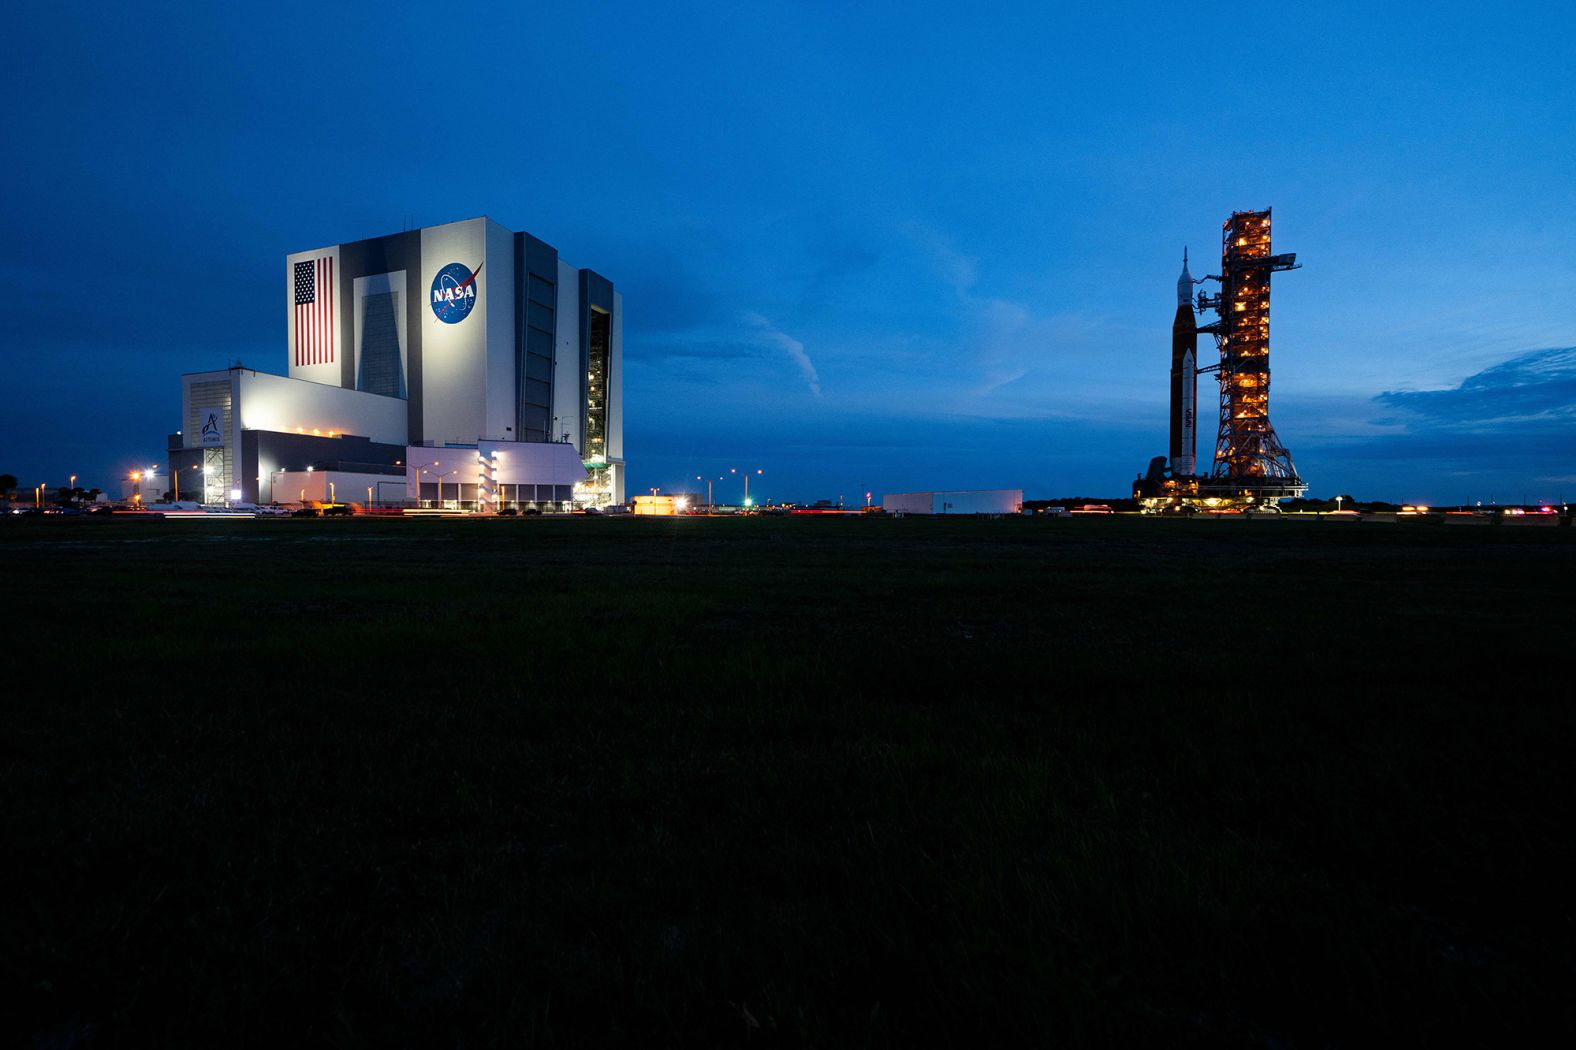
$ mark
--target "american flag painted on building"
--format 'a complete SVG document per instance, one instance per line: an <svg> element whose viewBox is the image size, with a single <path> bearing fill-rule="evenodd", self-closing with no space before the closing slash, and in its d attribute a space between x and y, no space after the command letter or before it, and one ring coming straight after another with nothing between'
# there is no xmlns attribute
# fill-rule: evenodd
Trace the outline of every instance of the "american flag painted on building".
<svg viewBox="0 0 1576 1050"><path fill-rule="evenodd" d="M327 256L313 260L297 262L293 265L293 291L295 334L294 360L297 366L334 363L335 342L333 300L333 256Z"/></svg>

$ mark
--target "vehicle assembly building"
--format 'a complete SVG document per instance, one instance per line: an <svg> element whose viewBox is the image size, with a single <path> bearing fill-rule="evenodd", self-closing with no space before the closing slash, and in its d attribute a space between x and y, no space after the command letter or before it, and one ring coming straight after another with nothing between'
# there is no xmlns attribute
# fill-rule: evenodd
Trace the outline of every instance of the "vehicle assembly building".
<svg viewBox="0 0 1576 1050"><path fill-rule="evenodd" d="M1196 280L1189 273L1186 251L1177 289L1177 307L1173 322L1170 394L1170 439L1168 456L1153 458L1146 473L1135 480L1134 497L1148 511L1227 507L1273 507L1282 499L1301 496L1307 489L1269 419L1269 310L1271 273L1298 268L1295 254L1271 254L1271 210L1234 212L1223 225L1221 273ZM1207 473L1199 473L1196 452L1198 374L1216 372L1220 385L1218 430L1213 458ZM1197 339L1200 332L1214 335L1219 352L1219 363L1201 368L1197 364ZM1195 324L1194 311L1215 310L1219 319L1202 327ZM1194 301L1193 285L1217 281L1221 291L1212 297L1201 290Z"/></svg>
<svg viewBox="0 0 1576 1050"><path fill-rule="evenodd" d="M308 490L335 500L456 505L486 511L521 503L555 509L622 503L625 486L622 407L622 297L607 277L566 264L553 246L484 217L290 254L284 259L287 374L276 375L239 367L182 376L181 428L169 441L169 464L185 498L211 502L304 502Z"/></svg>

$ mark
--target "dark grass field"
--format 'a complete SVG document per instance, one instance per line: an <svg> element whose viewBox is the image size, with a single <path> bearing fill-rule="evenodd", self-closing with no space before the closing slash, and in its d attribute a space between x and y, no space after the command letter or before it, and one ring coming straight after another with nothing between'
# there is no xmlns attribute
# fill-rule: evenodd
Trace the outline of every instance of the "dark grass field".
<svg viewBox="0 0 1576 1050"><path fill-rule="evenodd" d="M6 676L0 756L6 883L0 917L0 1044L43 1047L161 1045L711 1045L1120 1044L1300 1047L1564 1042L1576 1033L1571 662L1576 530L1276 522L550 519L513 521L0 522Z"/></svg>

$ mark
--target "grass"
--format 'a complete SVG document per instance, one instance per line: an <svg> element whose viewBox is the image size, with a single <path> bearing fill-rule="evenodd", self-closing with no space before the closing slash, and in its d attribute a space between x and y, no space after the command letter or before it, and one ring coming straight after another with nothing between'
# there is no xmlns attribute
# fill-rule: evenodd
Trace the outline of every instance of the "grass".
<svg viewBox="0 0 1576 1050"><path fill-rule="evenodd" d="M0 801L11 890L0 916L0 998L8 1042L56 1047L306 1042L339 1045L906 1045L932 1041L1324 1046L1379 1042L1502 1045L1519 1034L1573 1032L1572 711L1567 654L1576 547L1572 530L1136 520L540 520L510 521L0 522L11 677L0 712Z"/></svg>

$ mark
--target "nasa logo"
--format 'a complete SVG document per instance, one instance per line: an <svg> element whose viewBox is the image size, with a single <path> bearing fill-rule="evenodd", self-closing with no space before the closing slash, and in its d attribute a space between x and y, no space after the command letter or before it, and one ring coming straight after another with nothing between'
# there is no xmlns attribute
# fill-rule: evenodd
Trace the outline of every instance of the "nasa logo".
<svg viewBox="0 0 1576 1050"><path fill-rule="evenodd" d="M459 263L451 263L439 270L431 285L431 307L437 319L448 324L456 324L467 317L475 304L477 296L476 278L480 271L481 265L474 271Z"/></svg>

